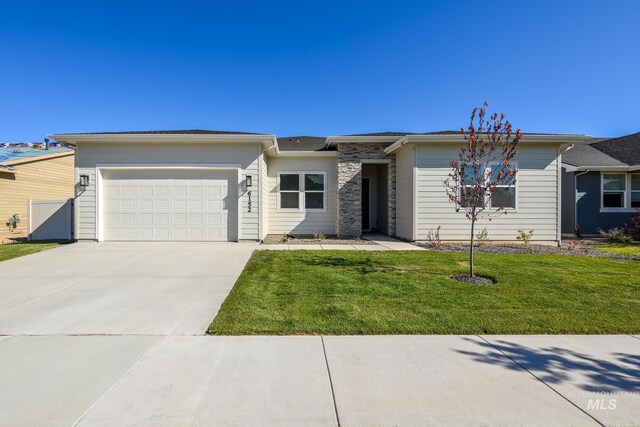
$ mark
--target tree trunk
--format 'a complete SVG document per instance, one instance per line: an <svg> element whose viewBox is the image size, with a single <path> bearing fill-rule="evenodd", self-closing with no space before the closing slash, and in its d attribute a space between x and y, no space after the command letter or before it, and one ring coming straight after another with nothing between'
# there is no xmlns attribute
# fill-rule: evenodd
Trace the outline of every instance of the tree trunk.
<svg viewBox="0 0 640 427"><path fill-rule="evenodd" d="M472 218L471 228L470 247L470 254L469 258L470 270L470 276L474 278L474 234L475 218Z"/></svg>

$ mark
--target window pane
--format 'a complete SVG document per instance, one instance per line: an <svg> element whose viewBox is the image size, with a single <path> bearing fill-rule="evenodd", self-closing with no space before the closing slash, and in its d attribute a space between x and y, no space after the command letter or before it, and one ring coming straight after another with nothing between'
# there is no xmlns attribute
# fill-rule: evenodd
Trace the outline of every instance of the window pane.
<svg viewBox="0 0 640 427"><path fill-rule="evenodd" d="M603 174L603 190L625 190L625 174Z"/></svg>
<svg viewBox="0 0 640 427"><path fill-rule="evenodd" d="M288 208L299 209L299 193L295 192L287 193L289 192L284 192L280 194L280 202L281 208Z"/></svg>
<svg viewBox="0 0 640 427"><path fill-rule="evenodd" d="M323 209L324 193L305 193L305 209Z"/></svg>
<svg viewBox="0 0 640 427"><path fill-rule="evenodd" d="M280 190L299 191L299 174L280 174Z"/></svg>
<svg viewBox="0 0 640 427"><path fill-rule="evenodd" d="M502 207L507 208L511 208L515 209L515 191L516 191L515 187L511 187L507 188L499 187L491 196L491 206L494 208L500 208Z"/></svg>
<svg viewBox="0 0 640 427"><path fill-rule="evenodd" d="M311 190L324 191L324 176L321 174L305 174L305 190L307 191Z"/></svg>
<svg viewBox="0 0 640 427"><path fill-rule="evenodd" d="M474 171L474 167L471 165L465 167L462 179L465 185L472 185L478 183L476 179L476 175ZM480 179L484 179L483 178L484 173L481 171L479 171Z"/></svg>
<svg viewBox="0 0 640 427"><path fill-rule="evenodd" d="M461 197L460 206L464 208L468 207L473 206L475 200L476 207L484 207L485 203L484 198L485 192L485 188L481 188L477 189L477 191L475 187L461 187Z"/></svg>
<svg viewBox="0 0 640 427"><path fill-rule="evenodd" d="M640 174L632 174L631 177L631 189L634 190L640 190Z"/></svg>
<svg viewBox="0 0 640 427"><path fill-rule="evenodd" d="M612 192L610 193L603 193L603 207L608 208L617 208L624 207L624 192Z"/></svg>
<svg viewBox="0 0 640 427"><path fill-rule="evenodd" d="M632 192L631 195L631 207L638 208L640 208L640 192Z"/></svg>
<svg viewBox="0 0 640 427"><path fill-rule="evenodd" d="M501 170L504 170L505 176L498 185L512 185L515 177L515 169L516 171L515 165L511 164L505 168L499 165L492 165L491 168L492 176L492 180L495 180ZM511 172L508 171L511 170Z"/></svg>

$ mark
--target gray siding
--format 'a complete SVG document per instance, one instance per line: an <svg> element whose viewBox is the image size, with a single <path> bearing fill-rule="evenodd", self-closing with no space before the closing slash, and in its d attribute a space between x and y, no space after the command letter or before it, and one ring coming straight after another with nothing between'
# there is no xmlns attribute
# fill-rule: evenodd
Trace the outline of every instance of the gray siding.
<svg viewBox="0 0 640 427"><path fill-rule="evenodd" d="M396 158L396 236L409 240L415 239L414 228L414 179L415 149L411 146L397 151Z"/></svg>
<svg viewBox="0 0 640 427"><path fill-rule="evenodd" d="M562 214L561 223L562 233L573 234L575 229L575 189L574 172L568 172L563 166L562 171L561 194L562 200L561 198Z"/></svg>
<svg viewBox="0 0 640 427"><path fill-rule="evenodd" d="M625 223L629 223L635 214L635 210L629 210L625 212L600 212L601 204L601 172L590 172L576 177L578 194L577 211L577 222L580 227L580 235L593 235L598 234L598 228L607 229L617 227L623 227Z"/></svg>
<svg viewBox="0 0 640 427"><path fill-rule="evenodd" d="M506 214L501 214L491 220L486 218L478 221L476 228L478 232L486 228L490 240L515 240L519 229L534 229L533 241L557 241L559 228L559 179L560 168L557 144L541 145L524 145L520 147L514 161L518 162L517 195L517 209ZM464 210L456 211L454 203L448 199L443 183L450 171L450 161L457 156L459 147L450 145L416 145L417 177L417 240L425 240L428 232L441 226L441 238L445 240L469 240L470 221L466 219Z"/></svg>
<svg viewBox="0 0 640 427"><path fill-rule="evenodd" d="M76 163L77 175L86 174L90 176L90 186L79 190L77 195L78 227L77 239L97 240L96 229L97 212L96 207L96 166L100 164L169 165L240 164L242 171L242 180L247 173L253 176L255 188L260 188L260 178L258 164L261 153L261 144L204 144L175 142L171 144L131 143L121 143L78 144L76 155ZM260 191L252 191L252 211L248 212L248 199L246 191L240 193L242 209L241 214L242 227L239 239L259 240L258 226L259 222Z"/></svg>

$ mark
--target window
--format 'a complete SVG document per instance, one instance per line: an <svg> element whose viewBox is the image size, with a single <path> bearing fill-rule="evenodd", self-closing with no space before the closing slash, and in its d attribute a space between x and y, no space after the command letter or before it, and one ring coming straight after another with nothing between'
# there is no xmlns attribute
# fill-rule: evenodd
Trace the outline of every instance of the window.
<svg viewBox="0 0 640 427"><path fill-rule="evenodd" d="M631 174L631 208L640 208L640 174Z"/></svg>
<svg viewBox="0 0 640 427"><path fill-rule="evenodd" d="M485 202L486 187L476 188L477 180L475 176L473 166L467 166L464 175L465 184L461 188L461 201L460 206L464 208L471 206L472 200L477 200L477 207L485 207ZM516 185L515 178L511 178L510 180L506 180L496 187L494 191L489 198L489 207L498 209L499 208L516 209ZM500 166L496 164L491 166L491 177L500 172ZM512 162L510 167L517 168L516 162ZM485 172L488 176L489 169Z"/></svg>
<svg viewBox="0 0 640 427"><path fill-rule="evenodd" d="M496 186L495 190L491 195L490 205L494 208L499 208L516 209L516 188L515 175L504 180L500 185ZM491 170L492 176L496 176L499 172L501 168L500 165L491 165ZM508 168L516 168L517 166L512 163Z"/></svg>
<svg viewBox="0 0 640 427"><path fill-rule="evenodd" d="M472 165L467 165L463 175L464 184L460 188L461 193L460 198L460 206L464 208L472 206L475 200L476 207L484 207L485 205L484 195L486 190L484 187L477 187L478 181Z"/></svg>
<svg viewBox="0 0 640 427"><path fill-rule="evenodd" d="M625 208L626 188L626 174L622 174L602 173L602 208Z"/></svg>
<svg viewBox="0 0 640 427"><path fill-rule="evenodd" d="M323 172L288 172L279 174L279 209L302 210L309 211L325 209L325 178L326 174Z"/></svg>

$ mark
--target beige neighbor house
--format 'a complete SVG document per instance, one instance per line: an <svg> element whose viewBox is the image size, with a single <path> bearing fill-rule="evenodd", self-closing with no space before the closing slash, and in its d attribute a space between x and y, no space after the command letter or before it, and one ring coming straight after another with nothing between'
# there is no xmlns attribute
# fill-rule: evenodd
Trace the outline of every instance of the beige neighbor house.
<svg viewBox="0 0 640 427"><path fill-rule="evenodd" d="M0 149L0 218L3 227L12 215L18 214L20 218L16 231L25 231L29 229L29 200L66 200L74 197L74 150L66 147L53 147L46 149L23 147L9 147Z"/></svg>
<svg viewBox="0 0 640 427"><path fill-rule="evenodd" d="M103 241L124 240L204 240L217 241L260 240L269 234L309 235L315 232L357 237L364 231L374 230L408 240L425 240L430 231L440 226L442 240L462 240L468 238L469 222L462 211L449 201L443 185L464 138L457 132L438 132L418 134L392 132L328 137L277 137L273 135L235 132L192 130L50 135L57 140L76 147L76 235L78 239ZM479 224L480 230L486 227L490 240L515 240L519 229L535 229L533 240L559 243L561 210L560 198L561 152L572 145L585 142L590 138L582 135L525 134L515 159L518 170L517 185L499 193L486 203L509 207L508 214Z"/></svg>

